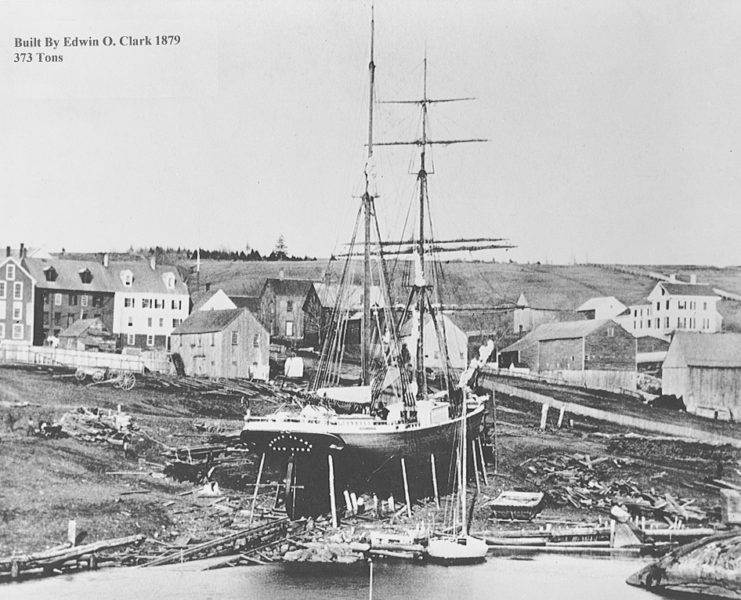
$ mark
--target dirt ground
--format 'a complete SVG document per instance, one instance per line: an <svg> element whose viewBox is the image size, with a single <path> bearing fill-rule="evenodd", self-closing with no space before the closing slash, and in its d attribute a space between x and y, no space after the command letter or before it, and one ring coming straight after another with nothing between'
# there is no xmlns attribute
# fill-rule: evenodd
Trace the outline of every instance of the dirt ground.
<svg viewBox="0 0 741 600"><path fill-rule="evenodd" d="M68 369L0 367L0 555L43 550L66 541L68 519L76 519L78 532L85 532L89 541L142 533L153 539L168 542L178 539L202 540L214 538L234 524L209 499L196 496L193 483L179 483L160 474L164 449L204 444L210 437L206 430L234 431L240 428L244 408L239 399L197 392L169 391L147 384L146 377L130 392L115 389L108 384L92 385L79 383ZM741 485L741 452L729 448L624 434L629 433L614 426L581 420L574 429L539 429L540 410L511 400L498 403L496 433L491 435L497 461L488 465L489 485L481 486L473 530L504 526L491 521L487 502L503 490L538 491L549 485L548 473L531 471L528 459L578 454L593 459L611 457L594 470L600 481L626 480L641 489L695 500L692 505L716 515L719 493L701 484L722 469L723 479ZM29 421L56 421L66 412L81 406L117 410L130 414L139 428L135 441L136 457L126 457L118 447L84 442L74 439L44 439L26 434ZM225 492L248 506L257 470L255 456L246 454L216 467L213 476ZM583 509L549 500L538 522L549 519L568 521L594 521L606 518L605 508ZM251 401L254 415L274 409L274 403ZM277 480L278 474L268 473L264 480Z"/></svg>

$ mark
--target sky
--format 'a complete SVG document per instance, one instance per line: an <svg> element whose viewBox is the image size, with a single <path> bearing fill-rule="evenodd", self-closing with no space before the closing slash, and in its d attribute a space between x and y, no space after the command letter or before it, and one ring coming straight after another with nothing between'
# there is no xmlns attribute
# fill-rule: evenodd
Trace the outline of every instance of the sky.
<svg viewBox="0 0 741 600"><path fill-rule="evenodd" d="M154 245L270 251L281 234L292 254L326 256L339 251L350 236L362 188L367 135L370 2L347 0L40 0L33 2L0 0L0 241L57 250L102 251ZM429 191L436 236L443 238L494 236L509 238L518 248L492 255L498 260L526 261L741 265L741 4L735 0L608 0L375 1L376 94L380 100L417 99L422 93L424 56L428 61L428 94L432 98L475 97L471 100L430 107L430 138L485 138L489 141L433 148ZM411 147L377 147L378 215L384 237L399 239L414 195L416 160ZM374 114L376 141L414 140L419 136L419 114L413 105L378 104ZM60 39L60 47L16 47L16 39ZM63 46L65 37L98 40L100 46ZM157 45L156 35L179 35L179 44Z"/></svg>

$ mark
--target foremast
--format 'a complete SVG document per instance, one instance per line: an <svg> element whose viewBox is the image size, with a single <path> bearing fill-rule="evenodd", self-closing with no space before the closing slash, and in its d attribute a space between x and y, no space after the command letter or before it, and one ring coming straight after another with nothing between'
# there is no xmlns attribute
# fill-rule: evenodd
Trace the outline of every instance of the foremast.
<svg viewBox="0 0 741 600"><path fill-rule="evenodd" d="M374 200L374 196L371 192L371 179L374 175L372 171L373 151L373 117L375 78L374 47L374 33L375 27L374 10L372 6L369 72L369 110L367 156L365 172L365 188L362 201L364 214L364 275L363 279L361 361L361 385L368 385L370 381L371 329L371 254L371 224Z"/></svg>
<svg viewBox="0 0 741 600"><path fill-rule="evenodd" d="M410 401L405 400L405 405L402 417L404 422L417 422L416 402L427 398L428 394L424 355L424 334L425 316L428 310L437 328L436 316L433 311L430 296L431 287L427 282L425 270L428 238L424 222L428 219L425 206L429 206L427 180L429 174L426 167L428 147L435 145L446 145L460 143L488 141L484 139L429 140L428 135L428 105L435 103L469 100L473 98L454 98L434 99L428 98L427 83L427 56L425 55L423 66L423 94L421 99L413 100L387 101L387 103L408 104L419 104L422 115L422 129L420 139L410 142L380 142L376 145L417 145L420 150L420 166L417 173L419 208L419 222L414 283L410 293L407 309L414 304L418 315L416 353L416 368L415 379L417 387L416 397ZM446 370L449 364L447 353L447 345L443 344L442 353L445 357ZM450 384L451 379L448 375L448 392L452 391ZM456 407L455 414L461 414L461 407ZM402 320L407 317L406 310ZM444 339L444 329L441 337Z"/></svg>

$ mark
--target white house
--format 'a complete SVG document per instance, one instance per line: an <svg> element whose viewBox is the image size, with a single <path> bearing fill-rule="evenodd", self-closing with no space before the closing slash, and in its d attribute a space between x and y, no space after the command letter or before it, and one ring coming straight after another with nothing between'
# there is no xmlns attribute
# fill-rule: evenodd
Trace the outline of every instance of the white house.
<svg viewBox="0 0 741 600"><path fill-rule="evenodd" d="M722 318L717 309L717 304L720 298L709 285L696 283L693 276L691 283L679 282L673 275L669 281L658 282L648 297L650 325L645 318L643 322L655 334L668 335L676 331L685 331L707 333L715 333L721 331L722 325ZM638 321L634 309L634 321Z"/></svg>
<svg viewBox="0 0 741 600"><path fill-rule="evenodd" d="M447 345L449 358L452 368L463 369L467 368L468 336L453 321L449 316L438 314L436 318L443 328ZM442 369L444 360L440 350L441 345L438 340L435 325L430 315L426 313L423 334L423 346L425 362L425 366L434 369ZM416 362L417 332L417 325L418 319L415 312L415 317L407 321L402 328L400 333L401 343L407 347L413 366Z"/></svg>
<svg viewBox="0 0 741 600"><path fill-rule="evenodd" d="M171 332L188 317L190 300L187 286L174 266L156 264L154 258L148 262L144 261L119 262L110 264L112 285L114 292L114 313L112 333L119 337L119 344L122 348L133 347L144 349L167 349Z"/></svg>
<svg viewBox="0 0 741 600"><path fill-rule="evenodd" d="M598 297L589 299L576 309L577 312L583 314L585 318L598 320L605 319L614 319L628 310L628 308L614 296Z"/></svg>

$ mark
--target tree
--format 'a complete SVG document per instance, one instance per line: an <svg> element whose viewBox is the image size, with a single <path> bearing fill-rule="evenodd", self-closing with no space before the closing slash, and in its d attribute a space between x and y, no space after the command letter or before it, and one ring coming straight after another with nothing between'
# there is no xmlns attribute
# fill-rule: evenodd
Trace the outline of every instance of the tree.
<svg viewBox="0 0 741 600"><path fill-rule="evenodd" d="M276 242L275 246L272 252L269 257L270 260L287 260L288 258L287 246L285 240L284 234L281 234Z"/></svg>

